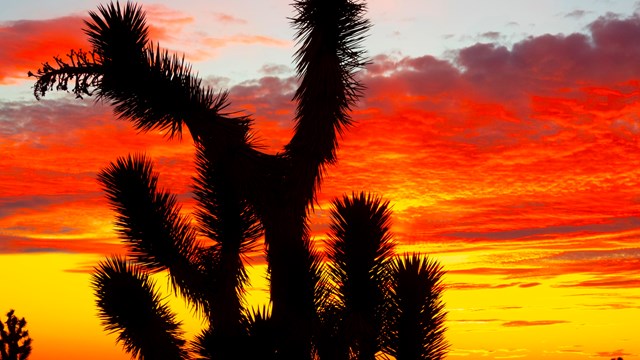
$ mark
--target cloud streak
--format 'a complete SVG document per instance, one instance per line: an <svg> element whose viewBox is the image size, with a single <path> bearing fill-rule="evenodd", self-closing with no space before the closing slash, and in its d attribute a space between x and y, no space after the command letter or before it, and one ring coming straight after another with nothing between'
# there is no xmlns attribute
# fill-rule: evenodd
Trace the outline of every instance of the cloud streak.
<svg viewBox="0 0 640 360"><path fill-rule="evenodd" d="M505 322L501 326L508 327L521 327L540 326L544 326L560 324L569 323L568 321L560 320L536 320L532 321L520 320L511 321Z"/></svg>

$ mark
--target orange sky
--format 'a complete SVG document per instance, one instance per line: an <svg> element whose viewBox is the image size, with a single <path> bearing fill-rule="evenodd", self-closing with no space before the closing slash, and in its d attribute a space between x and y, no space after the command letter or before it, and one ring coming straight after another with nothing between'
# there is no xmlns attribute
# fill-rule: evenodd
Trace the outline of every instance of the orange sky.
<svg viewBox="0 0 640 360"><path fill-rule="evenodd" d="M640 356L640 339L635 333L640 316L640 14L602 17L590 24L583 33L531 36L507 46L488 42L464 47L446 57L372 54L372 64L360 76L369 89L353 115L358 123L342 138L337 166L329 168L312 222L314 234L320 245L327 227L327 202L341 194L365 189L390 199L394 210L394 230L400 251L422 251L440 260L448 270L446 295L451 359L583 359ZM126 122L116 121L108 106L68 96L49 96L39 102L32 98L0 99L0 312L15 308L18 316L26 316L34 342L33 359L127 359L114 340L100 330L87 273L104 255L122 252L112 227L113 217L95 179L96 172L118 156L144 151L155 160L162 184L179 195L187 213L193 204L190 198L193 151L188 134L180 141L167 141L158 133L138 135ZM19 77L53 55L87 44L79 29L80 17L70 17L30 22L0 23L0 86L26 85ZM271 151L277 151L289 139L294 106L290 100L297 84L284 67L264 66L263 77L231 86L231 110L241 110L255 118L258 138ZM167 30L185 18L156 11L153 35L162 40L171 37ZM255 258L252 303L265 302L264 263ZM249 36L211 40L210 46L226 41L282 47L292 44L268 37ZM198 320L185 316L189 332L198 328ZM224 78L206 77L206 84L224 84Z"/></svg>

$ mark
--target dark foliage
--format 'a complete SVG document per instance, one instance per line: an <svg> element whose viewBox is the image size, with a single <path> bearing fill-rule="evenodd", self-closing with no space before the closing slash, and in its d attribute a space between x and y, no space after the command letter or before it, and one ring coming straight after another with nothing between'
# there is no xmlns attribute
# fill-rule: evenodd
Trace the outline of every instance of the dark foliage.
<svg viewBox="0 0 640 360"><path fill-rule="evenodd" d="M10 310L6 315L7 319L4 323L0 321L0 360L26 360L30 355L32 348L31 346L32 340L29 335L28 330L24 330L27 323L24 318L18 319L15 315L14 310Z"/></svg>
<svg viewBox="0 0 640 360"><path fill-rule="evenodd" d="M169 270L174 289L179 291L198 307L206 307L208 298L202 294L206 291L204 275L194 266L201 248L196 238L196 231L191 227L189 219L180 215L180 208L176 203L176 197L168 192L157 188L158 176L153 170L151 161L141 154L119 159L98 174L98 179L105 191L108 199L116 213L116 225L121 237L127 245L131 256L134 261L148 271L155 272Z"/></svg>
<svg viewBox="0 0 640 360"><path fill-rule="evenodd" d="M381 351L399 352L394 342L401 329L390 317L413 310L391 309L397 294L409 298L411 294L389 291L393 276L400 276L392 264L393 250L388 202L364 193L335 200L327 249L328 266L310 238L308 221L326 166L335 162L339 136L353 122L349 114L364 89L354 75L366 62L361 44L370 25L364 17L365 5L357 0L295 0L296 15L291 21L297 32L297 69L300 85L293 99L297 104L294 135L280 154L264 154L253 142L250 117L224 112L228 104L227 92L205 87L183 59L150 42L144 13L138 5L112 3L91 13L85 29L92 47L90 52L72 51L66 61L56 57L54 66L46 63L37 71L34 95L38 98L53 90L70 91L79 97L95 95L97 99L112 104L117 117L131 122L140 131L159 130L169 137L180 136L186 126L196 146L194 189L196 208L193 219L182 214L175 195L159 187L151 160L142 154L119 158L99 173L98 178L116 215L116 229L129 250L129 259L111 258L99 264L92 280L103 324L133 356L142 359L250 359L306 360L317 359L372 359ZM184 340L177 321L154 289L149 275L166 270L176 293L186 298L208 325L189 345ZM245 268L248 258L258 250L263 237L270 285L270 307L257 310L247 308L244 297L249 280ZM430 326L429 341L442 334L443 307L434 302ZM421 280L423 267L409 268ZM426 271L440 271L440 267L427 267Z"/></svg>
<svg viewBox="0 0 640 360"><path fill-rule="evenodd" d="M106 330L111 333L118 333L117 341L122 342L124 349L134 357L142 359L185 359L187 354L184 348L185 341L180 330L180 323L175 320L175 316L170 310L167 304L161 303L161 297L154 289L154 283L142 269L121 258L115 257L106 260L98 265L92 279L92 283L97 297L97 304L100 311L99 315Z"/></svg>
<svg viewBox="0 0 640 360"><path fill-rule="evenodd" d="M370 25L368 20L363 17L367 7L361 2L350 1L300 0L293 3L298 15L293 20L293 25L297 30L296 38L299 47L296 53L297 71L301 82L294 98L298 103L296 114L296 133L286 148L291 154L302 153L317 166L334 162L337 145L337 135L342 133L343 129L351 123L351 118L348 113L360 96L364 87L354 78L354 72L365 65L364 51L360 46Z"/></svg>
<svg viewBox="0 0 640 360"><path fill-rule="evenodd" d="M445 310L442 295L444 288L442 281L444 273L442 266L435 261L414 254L405 256L394 261L391 267L391 282L388 311L388 329L386 333L385 346L386 352L392 355L398 360L439 360L445 357L448 346L444 336L445 328Z"/></svg>
<svg viewBox="0 0 640 360"><path fill-rule="evenodd" d="M358 359L374 359L377 352L381 350L380 339L385 312L385 291L389 284L388 262L392 259L394 245L389 231L390 223L390 212L388 208L388 202L384 202L379 198L363 193L335 200L331 215L332 221L328 240L329 278L336 284L334 293L340 324L351 353Z"/></svg>

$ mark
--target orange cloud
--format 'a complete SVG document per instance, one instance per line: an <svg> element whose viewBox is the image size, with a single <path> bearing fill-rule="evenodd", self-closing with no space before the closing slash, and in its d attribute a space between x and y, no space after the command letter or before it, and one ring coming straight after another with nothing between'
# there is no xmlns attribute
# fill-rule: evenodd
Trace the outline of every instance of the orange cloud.
<svg viewBox="0 0 640 360"><path fill-rule="evenodd" d="M607 288L611 289L632 288L640 288L640 275L636 275L635 278L629 278L626 276L610 276L602 277L591 280L583 281L575 283L567 283L556 285L559 287L574 287L597 288ZM636 270L638 264L636 262Z"/></svg>
<svg viewBox="0 0 640 360"><path fill-rule="evenodd" d="M279 47L287 47L291 45L291 42L266 36L258 35L239 34L221 38L209 37L204 38L202 42L207 46L213 48L220 48L235 45L257 45Z"/></svg>
<svg viewBox="0 0 640 360"><path fill-rule="evenodd" d="M534 287L542 284L538 282L525 283L519 282L512 282L510 283L495 284L479 283L447 283L446 287L450 289L461 290L468 290L491 289L502 289L512 287L516 287L525 288Z"/></svg>
<svg viewBox="0 0 640 360"><path fill-rule="evenodd" d="M222 23L237 24L247 24L247 22L245 19L239 18L233 15L224 13L219 13L219 12L214 14L217 21Z"/></svg>
<svg viewBox="0 0 640 360"><path fill-rule="evenodd" d="M17 79L26 79L27 71L34 71L41 67L40 61L50 59L52 55L64 56L70 49L89 48L89 44L81 29L83 25L83 19L75 16L70 16L47 20L21 20L0 24L0 84L5 84L17 81Z"/></svg>
<svg viewBox="0 0 640 360"><path fill-rule="evenodd" d="M615 357L630 356L635 355L631 353L627 353L624 349L618 349L614 351L606 351L598 352L597 351L596 356L601 357Z"/></svg>
<svg viewBox="0 0 640 360"><path fill-rule="evenodd" d="M559 324L568 323L568 321L560 320L539 320L531 321L521 320L512 321L504 322L501 326L510 327L521 327L538 326L542 326Z"/></svg>
<svg viewBox="0 0 640 360"><path fill-rule="evenodd" d="M86 254L125 255L126 251L125 247L112 241L96 241L92 239L77 239L71 240L49 239L25 238L21 238L0 236L0 254L28 253L47 252L84 253Z"/></svg>
<svg viewBox="0 0 640 360"><path fill-rule="evenodd" d="M181 11L159 4L145 4L143 8L147 17L149 29L149 37L154 43L161 41L173 42L177 41L177 36L182 33L185 27L194 22L194 18L191 16Z"/></svg>
<svg viewBox="0 0 640 360"><path fill-rule="evenodd" d="M90 45L83 31L86 18L78 16L67 16L58 18L42 20L19 20L0 23L0 85L27 79L27 72L37 70L43 61L52 61L52 56L64 57L71 49L89 49ZM144 5L150 31L150 37L154 42L175 40L176 34L180 33L184 27L192 22L193 18L179 11L160 5Z"/></svg>

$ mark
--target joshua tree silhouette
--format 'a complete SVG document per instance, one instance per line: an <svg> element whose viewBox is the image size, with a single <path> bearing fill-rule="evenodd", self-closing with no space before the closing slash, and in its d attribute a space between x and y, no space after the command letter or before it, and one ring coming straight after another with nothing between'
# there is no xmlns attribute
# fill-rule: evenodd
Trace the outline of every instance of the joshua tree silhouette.
<svg viewBox="0 0 640 360"><path fill-rule="evenodd" d="M195 192L197 225L181 213L174 194L159 188L151 160L140 153L119 159L97 175L117 216L116 225L130 252L129 259L113 257L99 264L92 280L105 329L116 332L126 351L142 359L186 359L194 353L201 359L373 359L381 350L402 359L440 359L448 348L443 336L442 267L417 256L394 260L387 202L371 195L357 194L334 201L328 254L329 266L324 265L310 238L307 220L327 166L335 163L339 136L352 122L349 112L364 88L353 76L366 62L360 45L369 26L364 4L354 0L295 0L297 15L293 20L299 46L296 55L299 86L296 95L295 133L282 152L272 156L259 151L252 140L251 118L225 113L228 95L203 86L186 62L150 43L143 10L134 4L102 6L90 15L86 31L93 48L91 52L73 51L65 58L55 58L54 66L47 63L35 75L34 95L38 98L53 89L71 91L78 97L93 95L112 104L118 117L131 121L138 130L164 130L169 137L180 136L184 126L189 130L196 148ZM174 291L187 299L208 321L209 326L188 346L173 313L155 291L149 274L167 269ZM248 279L244 266L246 253L256 248L259 237L264 236L269 275L271 308L246 310L243 291Z"/></svg>
<svg viewBox="0 0 640 360"><path fill-rule="evenodd" d="M31 352L31 343L32 341L27 330L24 329L27 323L24 318L19 319L14 315L14 310L10 310L6 315L8 320L3 324L0 320L0 360L24 360L28 358Z"/></svg>

